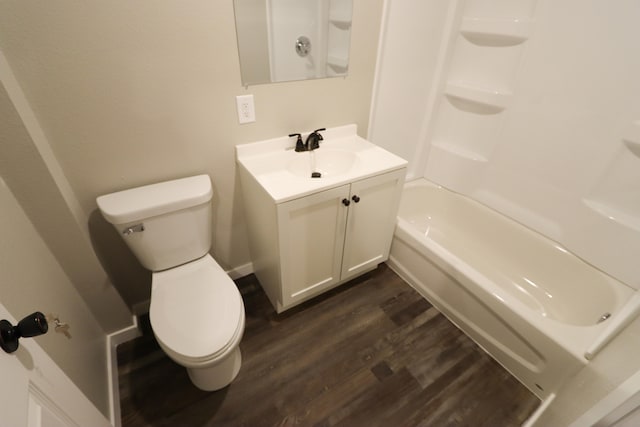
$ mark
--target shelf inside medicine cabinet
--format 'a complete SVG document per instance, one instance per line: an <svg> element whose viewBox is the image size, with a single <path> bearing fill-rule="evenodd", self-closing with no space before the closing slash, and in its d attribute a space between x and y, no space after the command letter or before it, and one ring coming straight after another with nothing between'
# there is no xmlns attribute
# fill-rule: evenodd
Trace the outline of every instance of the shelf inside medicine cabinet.
<svg viewBox="0 0 640 427"><path fill-rule="evenodd" d="M497 91L476 87L462 83L450 83L446 85L444 93L453 106L464 111L471 112L478 114L495 114L504 110L508 105L512 97L511 93Z"/></svg>
<svg viewBox="0 0 640 427"><path fill-rule="evenodd" d="M521 19L517 18L509 19L494 19L471 17L465 17L462 21L460 32L468 41L474 44L484 46L511 46L520 44L527 40L531 34L532 22L530 19Z"/></svg>

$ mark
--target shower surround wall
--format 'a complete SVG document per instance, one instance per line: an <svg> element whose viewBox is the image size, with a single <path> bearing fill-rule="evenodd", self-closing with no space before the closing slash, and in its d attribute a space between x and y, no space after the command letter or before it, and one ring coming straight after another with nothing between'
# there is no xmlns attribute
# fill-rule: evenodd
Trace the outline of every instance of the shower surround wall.
<svg viewBox="0 0 640 427"><path fill-rule="evenodd" d="M383 118L382 106L393 85L391 69L384 59L391 55L394 19L401 15L400 8L412 2L391 0L376 90L376 107L372 114L371 140L396 152L416 152L413 162L414 178L423 174L426 178L472 198L503 213L558 242L588 262L636 289L640 287L640 265L634 260L640 252L640 79L640 56L635 54L634 42L640 38L640 29L636 24L640 14L640 3L630 0L606 4L593 0L570 0L559 2L548 0L472 0L453 2L446 12L434 3L430 6L445 24L438 47L420 53L429 57L423 72L432 80L433 100L424 98L414 107L422 112L422 120L402 122L406 134L410 128L421 138L415 148L410 141L393 142L389 137L397 124ZM413 82L419 92L424 83ZM581 284L571 283L577 290Z"/></svg>
<svg viewBox="0 0 640 427"><path fill-rule="evenodd" d="M268 20L269 54L271 81L282 81L329 76L344 75L348 69L352 5L352 1L342 0L266 0ZM301 35L310 39L311 48L307 56L301 57L296 53L295 42Z"/></svg>
<svg viewBox="0 0 640 427"><path fill-rule="evenodd" d="M304 77L313 78L317 76L326 59L321 56L324 50L321 45L326 40L325 31L325 26L321 23L326 20L325 8L321 7L325 2L318 2L311 0L298 1L294 0L276 1L267 1L269 43L271 74L272 81L296 80ZM295 43L299 36L307 36L311 41L311 50L306 58L299 57L295 50Z"/></svg>

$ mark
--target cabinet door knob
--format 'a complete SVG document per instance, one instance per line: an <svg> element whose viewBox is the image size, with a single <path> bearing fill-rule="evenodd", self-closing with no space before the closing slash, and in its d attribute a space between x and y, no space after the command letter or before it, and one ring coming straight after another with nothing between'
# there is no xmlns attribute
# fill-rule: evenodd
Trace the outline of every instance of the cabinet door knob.
<svg viewBox="0 0 640 427"><path fill-rule="evenodd" d="M350 205L350 201L349 200L345 198L345 199L342 200L342 204L345 206L349 206Z"/></svg>
<svg viewBox="0 0 640 427"><path fill-rule="evenodd" d="M356 195L355 194L352 198L352 200L356 203L358 203L360 201L360 197Z"/></svg>

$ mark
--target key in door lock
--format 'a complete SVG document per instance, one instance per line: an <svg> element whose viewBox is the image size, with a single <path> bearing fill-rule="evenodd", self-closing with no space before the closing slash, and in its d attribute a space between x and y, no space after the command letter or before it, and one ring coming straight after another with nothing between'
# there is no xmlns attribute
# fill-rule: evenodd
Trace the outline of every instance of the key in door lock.
<svg viewBox="0 0 640 427"><path fill-rule="evenodd" d="M66 338L71 339L71 335L69 331L70 325L66 323L60 321L58 315L54 314L48 314L46 317L48 321L54 325L54 332L64 334Z"/></svg>

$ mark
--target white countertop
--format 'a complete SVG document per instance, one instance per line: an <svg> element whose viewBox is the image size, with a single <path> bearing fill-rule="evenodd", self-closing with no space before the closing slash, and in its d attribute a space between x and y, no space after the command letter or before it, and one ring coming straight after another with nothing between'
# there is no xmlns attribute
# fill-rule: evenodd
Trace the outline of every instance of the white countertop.
<svg viewBox="0 0 640 427"><path fill-rule="evenodd" d="M348 125L329 129L320 132L324 138L316 152L333 150L354 152L356 160L350 168L343 173L319 178L303 177L289 171L289 165L293 162L303 161L310 154L306 152L299 153L294 151L296 139L287 136L236 146L236 158L237 164L251 174L273 199L277 203L295 199L303 196L349 183L372 176L406 167L407 161L379 147L357 135L357 125ZM303 141L307 135L303 134Z"/></svg>

